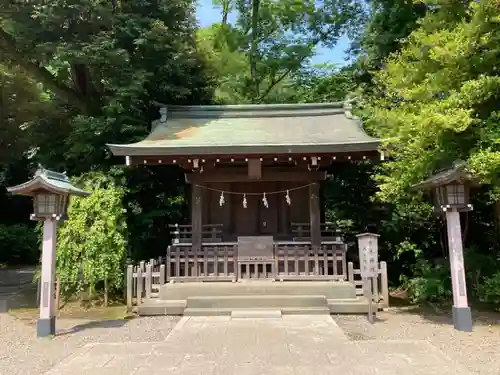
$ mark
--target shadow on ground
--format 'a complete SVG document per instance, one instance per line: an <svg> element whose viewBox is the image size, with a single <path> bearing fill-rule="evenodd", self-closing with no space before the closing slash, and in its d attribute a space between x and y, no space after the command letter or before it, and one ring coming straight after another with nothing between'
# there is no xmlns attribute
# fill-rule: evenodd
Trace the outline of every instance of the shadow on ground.
<svg viewBox="0 0 500 375"><path fill-rule="evenodd" d="M64 330L57 332L57 336L63 336L76 333L87 330L94 329L100 329L121 328L127 324L128 320L106 320L102 321L91 321L81 324L75 326L69 329Z"/></svg>
<svg viewBox="0 0 500 375"><path fill-rule="evenodd" d="M452 304L441 304L439 305L430 303L419 305L413 305L404 300L397 298L391 298L390 302L390 306L398 311L398 313L404 314L419 315L424 319L434 324L453 325L452 316ZM493 311L489 310L483 304L477 303L477 305L471 302L473 325L482 326L500 325L500 313Z"/></svg>

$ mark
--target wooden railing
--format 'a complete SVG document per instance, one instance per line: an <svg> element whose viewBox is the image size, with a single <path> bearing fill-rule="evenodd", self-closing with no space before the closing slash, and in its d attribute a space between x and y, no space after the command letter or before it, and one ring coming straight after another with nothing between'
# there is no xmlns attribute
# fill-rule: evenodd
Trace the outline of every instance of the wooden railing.
<svg viewBox="0 0 500 375"><path fill-rule="evenodd" d="M279 243L275 244L276 273L275 277L280 280L347 280L347 274L346 254L347 248L342 242L323 242L319 249L313 249L310 243L305 242L303 243L294 242L284 243Z"/></svg>
<svg viewBox="0 0 500 375"><path fill-rule="evenodd" d="M387 263L383 261L379 263L378 276L376 280L373 284L373 293L375 297L377 302L384 308L389 308L389 291L388 286ZM348 262L348 281L355 285L357 295L360 296L364 295L364 287L363 282L361 278L361 269L355 269L353 262Z"/></svg>
<svg viewBox="0 0 500 375"><path fill-rule="evenodd" d="M167 251L166 264L167 280L172 281L232 281L237 279L237 269L236 265L237 259L237 243L206 243L202 245L200 250L194 250L191 245L178 246L174 245L168 247Z"/></svg>
<svg viewBox="0 0 500 375"><path fill-rule="evenodd" d="M311 227L310 223L301 223L291 222L291 230L293 237L294 241L305 241L310 240L311 236ZM341 230L337 229L334 223L325 223L320 224L322 240L341 241L342 239Z"/></svg>
<svg viewBox="0 0 500 375"><path fill-rule="evenodd" d="M171 229L170 233L173 237L172 244L186 243L192 243L192 225L186 224L187 225L174 224L169 226L170 230ZM202 226L202 242L222 242L222 234L223 224L207 224Z"/></svg>
<svg viewBox="0 0 500 375"><path fill-rule="evenodd" d="M162 256L156 259L151 259L147 262L143 261L136 265L128 265L126 271L126 294L127 306L130 310L135 303L137 305L141 305L144 297L146 299L159 297L159 289L166 281L166 273L165 260Z"/></svg>
<svg viewBox="0 0 500 375"><path fill-rule="evenodd" d="M128 265L126 272L126 292L127 306L131 309L134 304L141 305L144 299L157 298L162 285L169 281L235 281L239 278L243 279L260 278L283 280L347 280L355 286L357 295L362 296L364 291L359 269L355 269L353 262L346 263L346 246L339 242L323 243L320 249L314 251L309 243L285 242L279 242L274 244L275 260L274 264L261 264L257 260L253 265L248 262L244 264L238 264L237 255L237 243L225 243L203 244L201 251L195 252L189 244L185 244L169 246L166 258L151 259L146 262L141 262L137 265ZM389 296L387 270L387 263L382 261L379 265L379 271L377 281L373 284L374 295L382 308L387 308L389 304ZM248 267L244 270L238 268Z"/></svg>

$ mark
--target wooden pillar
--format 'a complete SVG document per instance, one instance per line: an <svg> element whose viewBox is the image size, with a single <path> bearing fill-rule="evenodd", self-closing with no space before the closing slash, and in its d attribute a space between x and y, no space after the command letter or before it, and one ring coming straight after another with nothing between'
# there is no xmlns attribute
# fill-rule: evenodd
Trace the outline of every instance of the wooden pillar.
<svg viewBox="0 0 500 375"><path fill-rule="evenodd" d="M447 210L446 215L449 249L449 253L451 274L453 297L453 307L452 311L454 326L458 331L472 332L472 321L471 310L468 304L466 285L465 271L463 253L462 234L460 220L460 213L455 210Z"/></svg>
<svg viewBox="0 0 500 375"><path fill-rule="evenodd" d="M192 186L191 212L192 228L192 245L194 250L200 250L202 241L202 219L203 213L202 206L203 208L202 195L202 189L194 183Z"/></svg>
<svg viewBox="0 0 500 375"><path fill-rule="evenodd" d="M310 227L311 245L316 248L320 247L321 243L321 233L320 214L319 187L319 183L314 183L309 186L309 201L310 223Z"/></svg>
<svg viewBox="0 0 500 375"><path fill-rule="evenodd" d="M43 242L41 268L41 281L42 291L41 289L40 317L37 323L37 337L47 337L55 334L55 317L56 313L55 298L55 292L56 250L57 221L52 218L49 218L44 221L43 230Z"/></svg>

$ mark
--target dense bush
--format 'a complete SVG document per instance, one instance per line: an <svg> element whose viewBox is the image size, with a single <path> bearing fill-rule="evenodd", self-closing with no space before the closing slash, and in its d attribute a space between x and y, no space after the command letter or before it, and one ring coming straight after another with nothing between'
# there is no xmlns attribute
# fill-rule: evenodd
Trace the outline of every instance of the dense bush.
<svg viewBox="0 0 500 375"><path fill-rule="evenodd" d="M104 288L105 292L120 289L124 279L123 274L126 254L127 238L126 212L123 206L124 189L117 185L114 178L101 173L89 173L76 180L86 190L92 193L88 198L72 198L68 212L70 218L58 229L57 275L61 283L61 288L66 295L70 295L85 288L91 294L98 289Z"/></svg>
<svg viewBox="0 0 500 375"><path fill-rule="evenodd" d="M32 264L38 262L39 250L38 238L34 228L27 225L22 224L8 225L0 224L0 264L4 263L11 265L17 265Z"/></svg>

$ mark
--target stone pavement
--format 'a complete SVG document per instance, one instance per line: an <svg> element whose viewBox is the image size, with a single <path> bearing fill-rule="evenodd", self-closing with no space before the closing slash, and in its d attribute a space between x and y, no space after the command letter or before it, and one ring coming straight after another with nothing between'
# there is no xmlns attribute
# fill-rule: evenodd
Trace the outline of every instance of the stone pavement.
<svg viewBox="0 0 500 375"><path fill-rule="evenodd" d="M139 343L89 344L50 370L45 375L175 375L326 375L331 374L356 375L469 375L469 371L455 363L427 341L383 340L350 341L330 316L285 316L278 319L232 319L228 317L184 317L177 325L163 343Z"/></svg>

